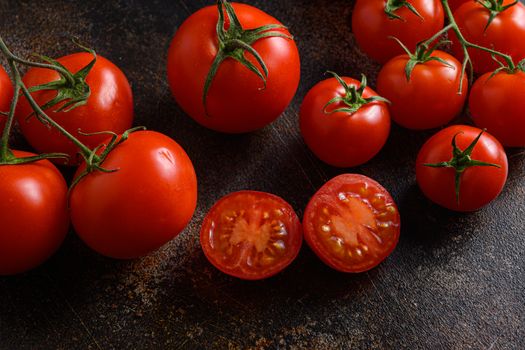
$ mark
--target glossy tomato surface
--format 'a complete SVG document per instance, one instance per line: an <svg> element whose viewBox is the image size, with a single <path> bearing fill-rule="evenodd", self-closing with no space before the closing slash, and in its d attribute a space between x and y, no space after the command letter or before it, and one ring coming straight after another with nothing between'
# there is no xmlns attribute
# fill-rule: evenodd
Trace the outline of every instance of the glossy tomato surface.
<svg viewBox="0 0 525 350"><path fill-rule="evenodd" d="M513 147L525 147L525 73L521 71L511 74L505 72L501 72L490 78L492 73L487 73L479 78L472 87L471 93L469 99L469 109L475 124L481 128L486 128L488 132L495 136L504 146Z"/></svg>
<svg viewBox="0 0 525 350"><path fill-rule="evenodd" d="M249 191L241 191L227 195L219 200L208 213L203 223L200 234L201 245L206 256L213 265L223 272L235 277L248 280L257 280L271 277L286 268L298 255L302 242L302 229L299 219L291 206L281 198L268 193Z"/></svg>
<svg viewBox="0 0 525 350"><path fill-rule="evenodd" d="M306 143L313 153L323 161L333 166L342 167L350 167L362 164L373 158L385 144L390 132L390 118L387 106L384 102L372 102L363 106L355 113L340 112L328 113L347 106L341 101L328 107L325 114L325 105L336 96L345 97L345 88L334 78L330 78L319 83L310 90L302 103L300 111L300 126L302 135ZM360 87L360 82L344 76L343 79L350 86ZM368 98L372 96L378 96L376 92L367 87L363 93L363 98Z"/></svg>
<svg viewBox="0 0 525 350"><path fill-rule="evenodd" d="M334 178L326 183L311 199L304 213L303 224L305 239L312 250L329 266L341 272L363 272L371 269L380 263L390 255L398 243L400 232L400 216L396 205L388 191L375 181L363 175L351 174L344 174Z"/></svg>
<svg viewBox="0 0 525 350"><path fill-rule="evenodd" d="M69 217L67 207L67 186L65 180L53 164L47 160L42 160L37 162L17 165L0 165L0 275L12 275L27 271L40 265L46 260L59 248L67 233L69 225ZM13 151L14 155L19 158L33 156L34 154L21 151Z"/></svg>
<svg viewBox="0 0 525 350"><path fill-rule="evenodd" d="M394 40L389 37L393 36L402 41L412 52L415 48L417 43L429 38L444 27L444 12L440 0L415 0L409 1L423 18L419 17L404 6L394 12L403 19L390 19L385 12L386 0L357 0L352 14L352 29L357 43L363 52L379 63L383 64L393 57L405 53L400 45Z"/></svg>
<svg viewBox="0 0 525 350"><path fill-rule="evenodd" d="M410 58L406 55L397 56L384 65L379 74L377 84L377 88L380 95L388 99L391 103L389 107L392 119L403 127L411 129L428 129L440 127L448 123L462 111L468 91L468 80L465 76L462 85L462 94L459 93L462 64L452 56L444 52L437 50L432 53L432 57L437 57L447 62L448 66L441 62L433 60L418 64L414 68L408 81L405 72L405 68Z"/></svg>
<svg viewBox="0 0 525 350"><path fill-rule="evenodd" d="M189 17L178 29L169 49L167 66L169 83L174 97L183 110L199 123L213 130L230 133L241 133L260 129L275 120L286 108L295 94L300 78L300 61L297 46L293 40L279 37L270 37L257 40L252 46L261 56L269 71L266 87L260 77L233 59L228 58L221 64L213 81L207 96L207 115L203 103L203 94L205 81L217 52L217 36L216 27L218 19L218 6L209 6L198 11ZM232 3L234 9L243 28L251 29L270 24L282 24L274 18L260 10L248 5ZM259 67L259 65L251 54L245 54L247 59ZM285 34L290 35L286 30L280 30Z"/></svg>
<svg viewBox="0 0 525 350"><path fill-rule="evenodd" d="M68 112L55 112L60 105L45 111L49 116L90 148L94 148L107 138L107 135L84 136L79 134L79 130L85 133L90 133L104 131L110 131L120 134L131 127L133 119L133 101L131 88L126 77L118 67L103 57L97 55L97 60L93 68L87 76L86 81L91 90L91 94L86 105L78 107ZM21 98L16 113L23 135L34 148L42 153L57 152L66 153L71 156L70 165L78 164L82 158L77 156L78 149L75 145L54 128L49 128L34 117L27 118L33 111L25 98ZM24 83L30 87L54 81L59 79L58 73L52 70L39 68L31 68L23 78ZM60 63L74 74L83 68L93 59L93 55L86 53L77 53L57 59ZM33 97L39 105L43 105L56 96L55 90L32 92Z"/></svg>
<svg viewBox="0 0 525 350"><path fill-rule="evenodd" d="M424 165L451 161L453 148L451 144L453 137L457 135L456 143L460 150L465 150L483 130L474 127L462 125L455 125L440 131L429 139L423 146L419 153L416 163L416 175L419 186L424 194L432 201L446 208L457 211L468 212L477 210L485 206L497 197L503 189L507 178L508 170L507 158L504 150L500 143L490 133L484 133L474 148L471 159L499 165L500 168L485 166L475 166L467 168L461 176L459 202L457 198L455 188L455 170L451 168L435 168Z"/></svg>
<svg viewBox="0 0 525 350"><path fill-rule="evenodd" d="M88 246L103 255L115 258L128 259L143 256L157 249L178 235L185 227L190 220L196 207L197 195L197 181L193 166L186 153L175 141L160 133L149 131L139 131L130 134L129 139L117 146L102 164L104 168L118 170L111 173L96 171L86 176L72 189L70 197L71 218L75 230ZM85 170L84 164L79 167L76 176Z"/></svg>
<svg viewBox="0 0 525 350"><path fill-rule="evenodd" d="M512 56L515 64L525 58L525 5L520 2L497 15L489 26L485 29L490 16L490 11L477 2L472 1L461 6L454 14L457 23L465 39L475 44L490 48ZM491 54L477 49L469 49L469 54L473 62L474 70L478 73L483 73L495 70L499 67L498 63L492 58ZM462 48L457 39L456 34L451 32L449 35L453 43L452 48L453 54L461 60L463 57ZM515 0L504 0L503 5L511 4Z"/></svg>
<svg viewBox="0 0 525 350"><path fill-rule="evenodd" d="M476 0L448 0L449 4L452 11L454 11L459 8L459 7L465 3L469 2L473 2Z"/></svg>
<svg viewBox="0 0 525 350"><path fill-rule="evenodd" d="M13 87L9 76L2 66L0 66L0 112L8 112L10 107L11 102L13 95ZM0 138L6 122L6 117L0 114Z"/></svg>

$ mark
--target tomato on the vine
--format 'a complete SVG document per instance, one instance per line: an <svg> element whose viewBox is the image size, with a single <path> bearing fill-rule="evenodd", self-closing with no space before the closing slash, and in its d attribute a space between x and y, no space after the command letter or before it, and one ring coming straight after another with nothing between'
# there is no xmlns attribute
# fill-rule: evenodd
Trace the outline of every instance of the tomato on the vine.
<svg viewBox="0 0 525 350"><path fill-rule="evenodd" d="M492 77L492 73L487 73L479 78L472 87L469 99L469 109L473 120L476 125L481 128L485 128L505 146L512 147L525 147L525 72L519 70L513 73L502 71Z"/></svg>
<svg viewBox="0 0 525 350"><path fill-rule="evenodd" d="M415 48L417 43L429 38L444 27L444 12L440 0L413 0L409 1L389 0L358 0L355 5L352 17L352 29L356 40L361 50L377 62L384 64L390 59L403 53L403 49L390 37L395 37L403 42L412 52Z"/></svg>
<svg viewBox="0 0 525 350"><path fill-rule="evenodd" d="M106 131L121 133L130 128L133 121L133 101L132 92L128 81L123 72L114 64L101 56L97 56L96 62L85 78L85 82L89 85L91 93L86 104L77 107L69 111L65 110L56 113L64 104L64 102L44 110L50 117L83 143L91 148L98 146L108 135L84 135L80 133L92 133ZM78 155L78 148L69 140L57 130L44 124L33 114L33 110L26 98L22 97L17 108L16 114L22 133L30 144L41 153L48 153L55 152L66 153L70 155L70 165L77 165L81 159ZM32 68L23 76L23 82L29 88L59 80L61 76L55 71L50 69ZM83 52L69 55L56 60L72 73L78 73L89 64L94 58L90 53ZM40 90L32 93L33 98L42 107L57 96L57 90Z"/></svg>
<svg viewBox="0 0 525 350"><path fill-rule="evenodd" d="M67 206L67 185L63 177L53 164L47 160L41 160L37 162L13 165L0 165L0 220L1 224L0 235L0 275L11 275L21 273L36 267L44 262L59 248L67 233L69 225L69 218ZM14 156L18 158L36 156L27 152L19 151L13 151Z"/></svg>
<svg viewBox="0 0 525 350"><path fill-rule="evenodd" d="M0 66L0 112L8 113L11 101L13 97L13 87L10 79L8 75L2 66ZM4 128L6 121L5 117L0 114L0 135Z"/></svg>
<svg viewBox="0 0 525 350"><path fill-rule="evenodd" d="M305 239L310 247L328 266L343 272L361 272L369 270L376 266L390 255L398 243L400 232L400 216L396 205L388 191L375 181L363 175L351 174L344 174L334 178L326 183L311 199L304 213L303 224Z"/></svg>
<svg viewBox="0 0 525 350"><path fill-rule="evenodd" d="M449 0L448 2L452 11L454 11L459 8L459 7L465 3L469 2L473 2L476 0Z"/></svg>
<svg viewBox="0 0 525 350"><path fill-rule="evenodd" d="M497 1L481 3L473 1L467 3L454 12L454 17L461 32L467 41L482 46L510 55L516 63L525 58L525 7L523 3L512 0L504 0L500 6ZM490 53L474 48L469 48L468 51L472 61L475 72L482 73L493 71L499 66ZM449 35L452 41L452 49L454 56L463 59L463 49L455 34L452 30ZM502 63L506 63L501 57L497 57ZM491 19L492 14L496 16Z"/></svg>
<svg viewBox="0 0 525 350"><path fill-rule="evenodd" d="M384 100L370 88L366 86L366 79L363 75L362 82L346 77L340 77L333 72L334 77L320 82L309 91L302 104L300 112L300 126L302 135L306 143L316 156L328 164L339 167L351 167L365 163L375 156L385 144L390 132L390 118L388 109Z"/></svg>
<svg viewBox="0 0 525 350"><path fill-rule="evenodd" d="M76 232L88 246L103 255L121 259L130 259L145 255L159 248L179 234L189 222L195 210L197 198L197 180L191 161L185 152L175 141L160 133L149 131L137 131L130 134L128 139L117 145L104 160L100 167L114 172L93 171L81 178L71 191L70 198L71 219ZM77 171L76 178L85 172L87 166L83 163Z"/></svg>
<svg viewBox="0 0 525 350"><path fill-rule="evenodd" d="M467 94L468 86L468 80L465 76L461 86L462 92L459 94L462 67L461 63L452 56L442 51L436 50L420 62L417 57L411 57L407 54L395 57L383 66L379 74L377 84L378 93L391 102L389 108L393 120L402 126L411 129L428 129L440 127L446 124L462 111ZM406 66L416 63L407 78Z"/></svg>
<svg viewBox="0 0 525 350"><path fill-rule="evenodd" d="M174 97L183 110L199 123L214 130L230 133L241 133L260 129L275 120L286 108L295 94L300 78L300 61L297 47L289 32L279 21L260 10L248 5L236 3L230 4L221 0L218 6L205 7L192 15L178 28L169 48L167 66L169 83ZM225 17L222 24L218 15L225 7Z"/></svg>
<svg viewBox="0 0 525 350"><path fill-rule="evenodd" d="M302 242L302 229L299 219L291 206L280 197L268 193L251 191L240 191L228 195L220 199L206 215L200 233L201 246L208 260L221 271L235 277L248 280L256 280L268 278L285 269L296 257L300 250Z"/></svg>
<svg viewBox="0 0 525 350"><path fill-rule="evenodd" d="M475 211L483 207L495 199L501 192L506 182L508 171L508 166L506 154L502 146L496 138L480 129L474 127L462 125L454 125L438 132L425 143L419 153L416 163L416 175L419 186L424 194L432 201L448 209L463 212Z"/></svg>

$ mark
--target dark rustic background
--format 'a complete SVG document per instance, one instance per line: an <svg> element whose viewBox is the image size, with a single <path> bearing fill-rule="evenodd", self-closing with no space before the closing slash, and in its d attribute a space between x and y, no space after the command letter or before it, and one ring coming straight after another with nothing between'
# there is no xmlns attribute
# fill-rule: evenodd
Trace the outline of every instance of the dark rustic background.
<svg viewBox="0 0 525 350"><path fill-rule="evenodd" d="M195 10L211 4L212 0L88 1L0 1L0 33L18 54L37 52L57 57L77 50L68 39L76 35L122 68L133 85L136 102L136 123L166 133L182 144L193 160L199 177L199 206L188 229L160 251L137 261L117 261L104 258L85 247L72 231L58 253L42 267L24 275L0 279L0 349L93 349L228 348L414 349L520 349L525 345L525 202L524 156L520 150L510 150L510 179L501 197L482 211L466 215L448 212L428 202L417 189L413 168L418 149L433 132L413 133L394 126L388 144L374 160L360 168L341 170L324 165L311 154L302 141L298 128L298 110L305 93L330 70L358 78L365 71L374 87L378 66L370 62L356 47L350 28L353 1L329 0L248 1L288 24L297 41L302 59L302 81L295 99L280 119L260 132L239 136L227 136L204 129L185 116L172 99L166 81L165 60L168 44L178 25ZM272 192L288 200L301 216L308 199L327 179L348 170L373 177L389 189L401 208L403 228L400 243L389 259L368 274L348 275L338 273L323 265L307 247L284 273L263 282L242 282L220 273L205 260L198 242L198 229L204 215L217 199L233 190L250 189Z"/></svg>

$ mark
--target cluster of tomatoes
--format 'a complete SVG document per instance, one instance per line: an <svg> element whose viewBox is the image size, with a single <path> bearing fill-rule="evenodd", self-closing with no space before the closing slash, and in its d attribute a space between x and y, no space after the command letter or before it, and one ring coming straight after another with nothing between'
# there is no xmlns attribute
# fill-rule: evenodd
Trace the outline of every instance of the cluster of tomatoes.
<svg viewBox="0 0 525 350"><path fill-rule="evenodd" d="M391 119L403 127L415 130L440 128L451 122L464 108L470 86L463 65L472 61L474 72L482 74L470 89L469 108L476 127L455 124L436 133L422 148L416 162L416 178L423 192L433 201L455 211L474 211L498 197L507 179L507 159L503 146L524 147L525 140L525 63L511 64L525 58L525 5L505 0L467 1L411 0L357 0L351 24L360 49L383 66L377 80L377 93L368 86L364 75L360 81L330 72L334 76L315 85L306 96L300 110L300 128L306 144L321 160L335 167L353 167L369 161L382 149L390 133ZM16 104L16 119L25 138L40 153L59 152L69 154L69 166L79 166L69 191L61 174L49 160L18 164L14 161L34 155L1 147L0 177L0 215L4 227L0 234L0 276L23 272L43 262L59 247L67 232L70 219L77 234L95 251L113 258L136 258L155 250L179 234L191 219L197 203L197 179L190 159L175 141L157 132L130 129L133 118L132 93L124 74L108 60L90 53L79 53L56 60L46 59L54 68L39 66L30 69L16 87L29 88ZM223 272L244 279L264 279L281 271L297 257L304 238L320 259L333 268L345 272L364 272L379 264L394 250L400 235L400 213L390 194L378 183L363 175L345 174L330 180L313 196L304 213L303 224L287 201L268 193L249 191L235 192L219 200L208 213L199 232L203 250L210 262ZM284 112L295 94L300 80L300 56L289 30L273 17L251 6L219 0L216 6L205 7L192 15L178 28L168 52L168 79L175 99L188 115L208 128L227 133L249 132L266 126ZM13 98L13 87L6 73L0 69L0 111L7 111ZM437 49L436 40L447 31L452 42L452 55ZM78 98L78 93L88 85L87 99ZM7 55L12 65L23 62ZM478 47L508 54L502 56Z"/></svg>

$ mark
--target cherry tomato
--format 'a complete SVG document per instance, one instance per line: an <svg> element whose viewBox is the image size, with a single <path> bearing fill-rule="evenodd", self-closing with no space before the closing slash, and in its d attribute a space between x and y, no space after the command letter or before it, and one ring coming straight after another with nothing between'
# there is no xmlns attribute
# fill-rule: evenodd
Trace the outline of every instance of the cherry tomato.
<svg viewBox="0 0 525 350"><path fill-rule="evenodd" d="M0 112L8 112L10 107L11 101L13 97L13 87L10 79L8 75L2 66L0 66ZM0 136L4 128L6 122L6 118L0 114Z"/></svg>
<svg viewBox="0 0 525 350"><path fill-rule="evenodd" d="M197 193L197 183L193 165L185 152L175 141L160 133L149 131L139 131L130 134L128 139L114 148L102 164L105 169L117 171L109 173L95 171L82 178L71 191L70 199L71 217L75 230L88 246L103 255L121 259L130 259L145 255L157 249L178 235L185 227L191 218L196 207ZM77 171L77 177L84 171L86 166L82 164Z"/></svg>
<svg viewBox="0 0 525 350"><path fill-rule="evenodd" d="M459 7L465 3L469 2L473 2L476 0L448 0L449 4L452 11L454 11L459 8Z"/></svg>
<svg viewBox="0 0 525 350"><path fill-rule="evenodd" d="M354 174L344 174L334 178L326 183L311 199L305 211L303 222L305 240L313 251L329 266L341 272L363 272L371 269L376 266L392 253L398 242L400 233L400 216L396 205L389 193L377 182L365 176Z"/></svg>
<svg viewBox="0 0 525 350"><path fill-rule="evenodd" d="M444 27L444 13L443 8L439 0L413 0L409 2L421 17L417 15L404 6L394 11L393 14L402 18L390 18L385 11L387 4L395 2L391 0L358 0L354 8L352 18L352 28L356 41L363 52L379 63L383 64L393 57L405 53L400 45L389 37L393 36L402 41L412 52L415 48L417 43L429 38Z"/></svg>
<svg viewBox="0 0 525 350"><path fill-rule="evenodd" d="M388 62L381 70L378 77L377 88L380 95L388 99L391 103L389 109L393 120L402 126L411 129L428 129L440 127L446 124L462 111L467 94L468 82L465 76L462 86L462 93L458 94L462 67L460 62L450 55L444 52L435 50L430 57L438 58L446 62L448 66L441 62L433 60L418 64L413 69L409 80L406 79L405 68L410 59L408 55L397 56Z"/></svg>
<svg viewBox="0 0 525 350"><path fill-rule="evenodd" d="M345 87L335 78L330 78L317 84L309 91L302 104L300 112L300 126L302 135L309 148L322 160L331 165L339 167L351 167L365 163L375 156L385 144L390 132L390 118L388 108L384 102L378 101L363 104L356 112L352 113L336 110L347 107L343 100L327 106L328 102L337 97L344 98L346 94ZM358 81L344 76L342 79L349 88L358 89L362 84ZM378 94L366 86L361 98L368 99Z"/></svg>
<svg viewBox="0 0 525 350"><path fill-rule="evenodd" d="M502 190L506 182L508 170L507 158L504 150L500 143L491 135L487 133L483 133L476 144L475 139L482 133L481 129L463 125L455 125L440 131L429 139L423 146L419 153L416 163L416 175L419 186L425 195L434 202L446 208L457 211L468 212L480 209L496 198ZM456 161L459 177L455 178L457 173L456 168L443 164L451 161L453 157L453 148L452 143L455 137L458 149L462 154L466 152L470 146L474 145L471 154L457 157ZM470 160L487 163L486 165L467 165ZM441 167L432 167L427 164L441 165ZM497 165L498 167L487 165L489 164Z"/></svg>
<svg viewBox="0 0 525 350"><path fill-rule="evenodd" d="M125 76L119 68L108 60L98 55L94 66L87 76L86 81L92 91L86 105L78 107L68 112L54 112L60 107L58 105L45 111L55 121L89 147L94 148L107 138L107 135L84 136L79 134L79 130L84 133L91 133L103 131L111 131L119 134L130 128L133 120L133 101L131 88ZM70 165L77 165L81 159L77 154L78 148L57 130L46 126L34 116L27 118L33 111L26 98L21 98L18 106L16 115L23 134L30 144L41 153L57 152L66 153L71 156ZM31 68L22 79L28 88L60 79L58 73L50 69ZM75 73L85 67L93 59L93 55L86 53L77 53L57 59L60 63L73 73ZM33 92L33 97L38 104L42 106L56 96L57 92L53 90Z"/></svg>
<svg viewBox="0 0 525 350"><path fill-rule="evenodd" d="M487 73L478 79L472 87L471 93L469 99L469 109L475 124L481 128L485 128L501 142L504 146L513 147L525 147L525 74L522 70L512 74L503 71L490 78L491 73Z"/></svg>
<svg viewBox="0 0 525 350"><path fill-rule="evenodd" d="M525 58L525 4L519 3L499 13L487 28L486 28L490 15L490 11L481 4L473 1L467 3L459 8L454 14L457 23L465 39L475 44L490 48L512 56L513 59L516 63ZM475 72L479 73L483 73L495 70L499 67L498 63L492 58L491 54L480 50L472 48L468 51L471 58ZM450 31L449 35L452 41L452 51L455 56L461 59L463 58L463 50L457 39L456 34ZM515 0L506 0L502 3L505 5L511 4Z"/></svg>
<svg viewBox="0 0 525 350"><path fill-rule="evenodd" d="M21 273L36 267L44 262L59 248L67 233L69 225L69 217L67 207L67 186L65 180L53 164L46 159L32 163L13 165L0 165L0 221L2 225L0 232L0 275L11 275ZM31 153L20 151L13 151L14 155L19 158L33 156Z"/></svg>
<svg viewBox="0 0 525 350"><path fill-rule="evenodd" d="M268 193L251 191L240 191L228 195L222 198L214 205L205 218L201 229L200 236L201 245L206 256L213 265L223 272L232 276L247 280L258 280L270 277L285 269L298 255L302 242L302 230L300 222L292 207L281 198Z"/></svg>
<svg viewBox="0 0 525 350"><path fill-rule="evenodd" d="M207 93L206 109L203 100L205 81L218 51L217 36L218 11L217 6L209 6L198 11L189 17L180 27L173 38L169 50L167 66L169 83L174 97L183 110L199 123L214 130L230 133L241 133L260 129L275 120L289 104L297 89L300 76L300 62L298 50L293 39L278 37L268 37L257 40L252 45L267 66L268 72L266 87L259 76L234 59L228 58L221 63ZM252 29L271 24L282 24L276 19L256 8L243 4L233 3L232 5L243 29ZM252 54L245 52L244 57L257 67L261 67ZM282 34L289 35L286 29L278 29Z"/></svg>

